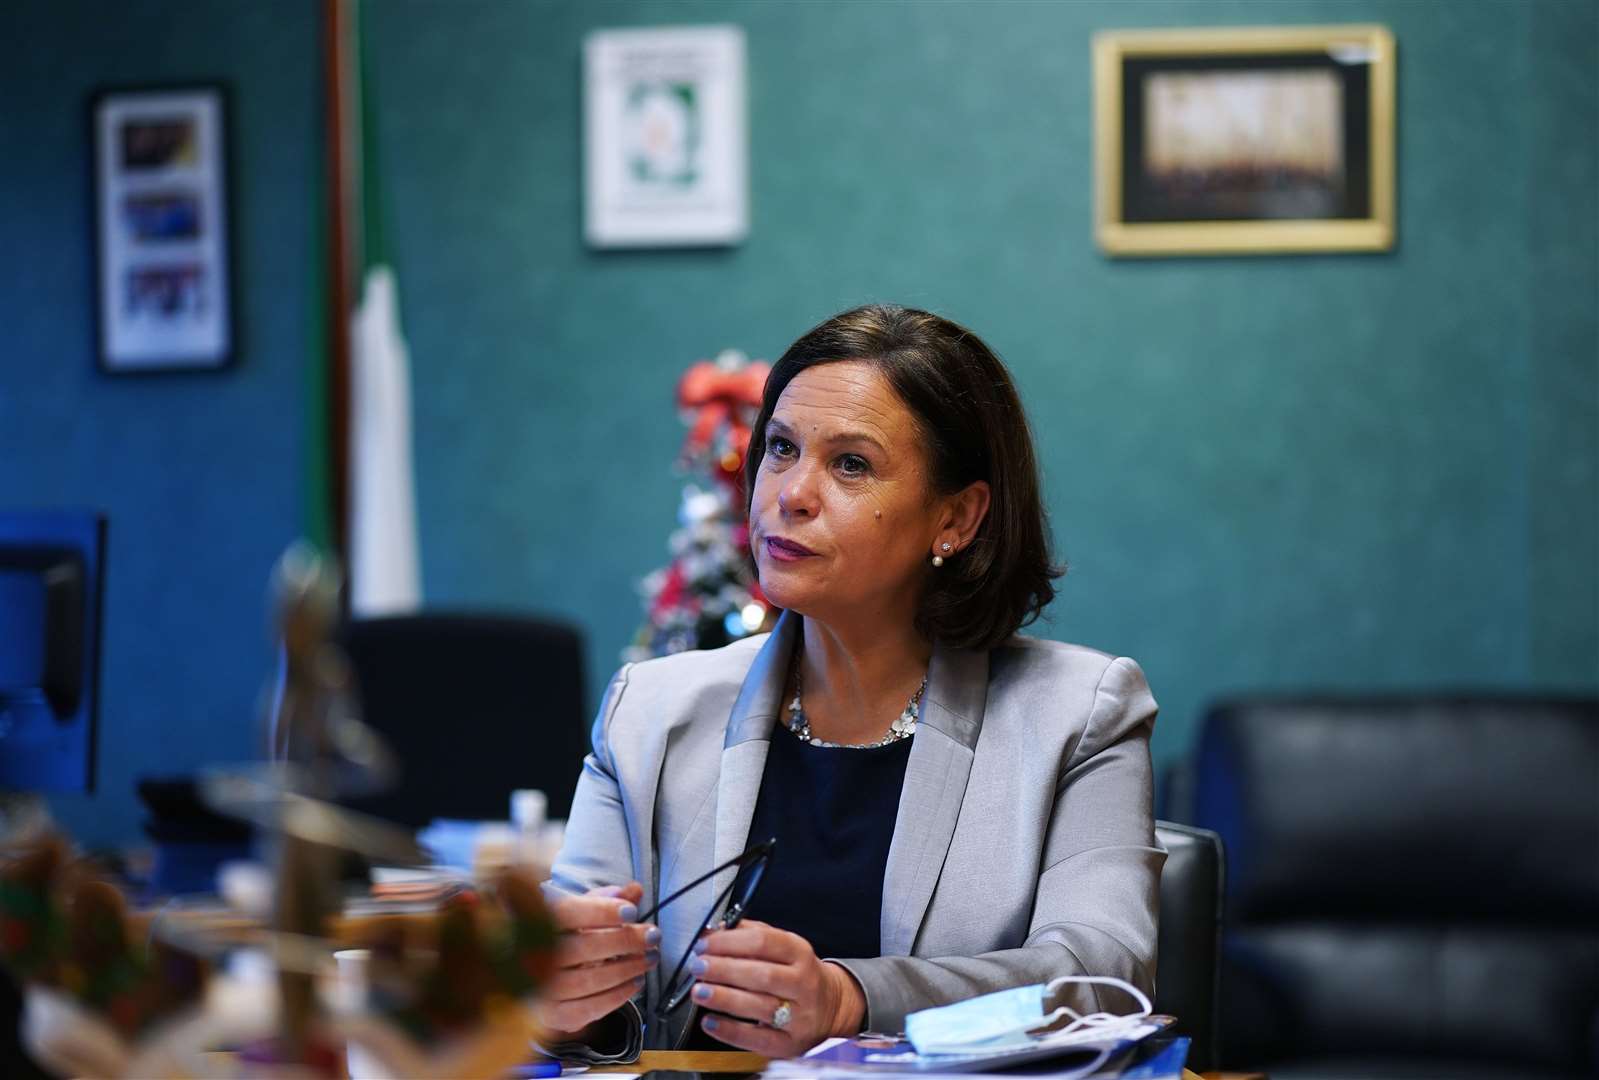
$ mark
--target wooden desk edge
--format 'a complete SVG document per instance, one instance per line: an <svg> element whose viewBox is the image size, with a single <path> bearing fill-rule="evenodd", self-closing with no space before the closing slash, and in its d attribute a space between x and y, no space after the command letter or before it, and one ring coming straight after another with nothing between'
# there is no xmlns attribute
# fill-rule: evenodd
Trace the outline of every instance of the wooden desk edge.
<svg viewBox="0 0 1599 1080"><path fill-rule="evenodd" d="M707 1072L758 1072L765 1068L768 1059L752 1053L736 1051L644 1051L635 1065L620 1066L615 1070L605 1067L606 1071L632 1071L665 1070ZM599 1066L593 1071L602 1071Z"/></svg>

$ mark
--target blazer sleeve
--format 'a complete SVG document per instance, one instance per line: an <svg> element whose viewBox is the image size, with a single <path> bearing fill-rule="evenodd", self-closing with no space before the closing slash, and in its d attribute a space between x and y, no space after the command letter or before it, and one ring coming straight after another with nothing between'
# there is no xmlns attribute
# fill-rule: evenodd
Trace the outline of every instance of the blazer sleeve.
<svg viewBox="0 0 1599 1080"><path fill-rule="evenodd" d="M858 980L867 1001L867 1028L876 1031L901 1031L908 1013L1011 987L1047 981L1068 974L1110 975L1123 979L1153 998L1159 875L1166 854L1154 845L1152 772L1148 744L1157 708L1139 665L1125 657L1111 661L1100 677L1082 736L1067 748L1061 763L1027 938L1019 947L963 957L889 957L837 960ZM1109 987L1070 985L1050 1005L1066 1004L1079 1011L1129 1011L1137 1007L1131 996Z"/></svg>
<svg viewBox="0 0 1599 1080"><path fill-rule="evenodd" d="M634 876L626 808L610 747L610 726L626 688L631 665L624 666L611 679L592 727L591 752L586 756L575 794L561 851L555 859L545 890L550 899L584 893L591 888L628 882ZM642 1015L636 1001L630 1001L595 1024L589 1042L567 1041L535 1045L551 1057L593 1065L635 1062L643 1048Z"/></svg>
<svg viewBox="0 0 1599 1080"><path fill-rule="evenodd" d="M631 859L632 841L627 821L627 810L611 752L610 727L627 686L631 665L625 665L611 678L591 730L591 752L585 757L567 823L564 843L551 868L551 877L545 888L553 900L558 895L578 895L594 887L621 884L631 880L634 873Z"/></svg>

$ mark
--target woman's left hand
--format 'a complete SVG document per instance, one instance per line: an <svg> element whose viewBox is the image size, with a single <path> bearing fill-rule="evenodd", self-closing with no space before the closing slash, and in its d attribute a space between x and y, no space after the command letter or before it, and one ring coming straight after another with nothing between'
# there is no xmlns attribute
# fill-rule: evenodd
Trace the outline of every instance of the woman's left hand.
<svg viewBox="0 0 1599 1080"><path fill-rule="evenodd" d="M712 932L699 940L691 967L697 981L691 999L710 1014L700 1017L703 1030L725 1043L772 1058L796 1057L827 1037L857 1033L865 1019L865 998L853 977L839 965L820 961L804 937L749 919L733 929ZM773 1026L784 1003L788 1006L787 1022L780 1028Z"/></svg>

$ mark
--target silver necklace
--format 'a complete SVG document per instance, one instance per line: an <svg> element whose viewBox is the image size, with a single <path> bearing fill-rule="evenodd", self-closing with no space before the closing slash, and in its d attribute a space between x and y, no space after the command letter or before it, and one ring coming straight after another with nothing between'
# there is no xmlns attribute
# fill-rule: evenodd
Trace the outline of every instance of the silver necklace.
<svg viewBox="0 0 1599 1080"><path fill-rule="evenodd" d="M920 701L927 684L926 675L898 718L893 721L887 734L877 742L857 744L840 744L817 739L812 735L802 704L801 668L800 657L796 651L792 674L795 690L793 698L787 706L788 718L786 724L788 730L804 743L825 748L869 749L883 747L913 736L919 719Z"/></svg>

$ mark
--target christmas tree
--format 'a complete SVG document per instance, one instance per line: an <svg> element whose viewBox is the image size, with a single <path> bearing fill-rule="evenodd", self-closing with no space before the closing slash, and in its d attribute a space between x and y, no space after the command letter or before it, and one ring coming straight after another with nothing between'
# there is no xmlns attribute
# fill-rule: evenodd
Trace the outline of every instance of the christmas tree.
<svg viewBox="0 0 1599 1080"><path fill-rule="evenodd" d="M698 361L685 372L677 387L677 402L690 428L678 460L678 468L692 477L684 486L677 527L669 538L670 564L647 575L639 585L647 617L622 659L634 661L695 649L715 648L769 628L776 614L761 593L750 552L743 482L743 466L769 366L730 349L711 361Z"/></svg>

